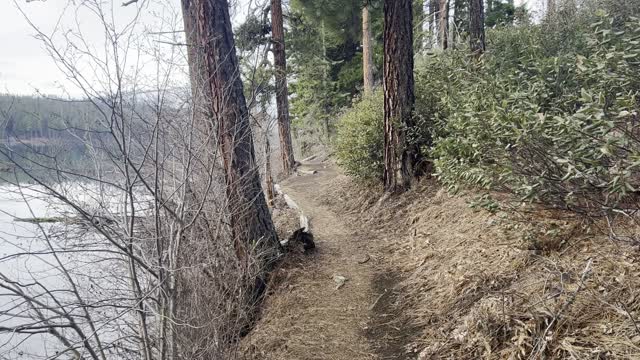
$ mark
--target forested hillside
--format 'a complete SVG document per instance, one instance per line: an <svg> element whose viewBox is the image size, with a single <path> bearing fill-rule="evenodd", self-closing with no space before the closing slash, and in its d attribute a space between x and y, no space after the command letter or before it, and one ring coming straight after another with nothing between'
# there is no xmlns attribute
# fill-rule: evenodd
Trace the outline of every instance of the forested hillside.
<svg viewBox="0 0 640 360"><path fill-rule="evenodd" d="M7 142L11 137L24 141L43 140L65 137L68 129L91 129L95 124L98 113L89 101L77 100L76 101L36 96L17 96L6 94L0 96L0 109L2 109L3 125L1 130L3 142Z"/></svg>

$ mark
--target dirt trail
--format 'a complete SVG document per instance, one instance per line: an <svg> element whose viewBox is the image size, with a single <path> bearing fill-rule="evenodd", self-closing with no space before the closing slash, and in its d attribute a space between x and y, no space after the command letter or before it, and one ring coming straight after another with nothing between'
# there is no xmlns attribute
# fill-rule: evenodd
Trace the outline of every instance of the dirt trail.
<svg viewBox="0 0 640 360"><path fill-rule="evenodd" d="M394 312L389 308L393 299L391 288L396 282L386 275L376 255L376 242L370 235L364 235L320 200L323 194L333 190L331 182L337 175L333 165L325 163L307 163L302 165L303 170L316 170L317 174L294 176L281 183L282 188L299 206L309 218L316 243L316 254L301 257L299 262L288 269L283 269L286 278L267 302L261 322L254 331L254 347L260 349L254 358L293 360L321 359L352 360L381 359L405 359L400 354L400 349L392 349L399 345L387 331L394 332L397 327L388 328L388 323L393 322ZM347 281L340 288L333 278L337 275L346 277ZM275 330L277 341L268 338L270 331L272 338Z"/></svg>
<svg viewBox="0 0 640 360"><path fill-rule="evenodd" d="M320 204L318 197L327 189L329 183L335 176L335 170L331 167L320 164L305 164L304 169L317 170L318 174L293 177L282 184L284 191L292 197L310 219L311 229L315 237L317 248L316 258L312 260L313 274L309 273L318 282L309 282L305 288L300 289L309 302L306 314L298 320L304 323L305 336L303 354L299 354L300 359L367 359L371 353L364 331L368 323L368 309L373 299L371 286L373 274L370 264L359 264L357 259L366 254L367 249L348 226L329 209ZM333 279L334 275L344 276L348 280L340 289L336 289L337 285Z"/></svg>

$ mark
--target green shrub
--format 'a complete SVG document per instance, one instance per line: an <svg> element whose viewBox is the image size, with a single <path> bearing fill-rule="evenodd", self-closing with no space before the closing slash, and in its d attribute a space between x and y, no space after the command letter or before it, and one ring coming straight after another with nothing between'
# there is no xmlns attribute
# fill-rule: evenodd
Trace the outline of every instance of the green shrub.
<svg viewBox="0 0 640 360"><path fill-rule="evenodd" d="M377 180L382 178L383 170L383 144L384 140L383 123L383 95L381 90L359 100L341 116L337 126L337 136L335 147L338 164L351 176L364 180Z"/></svg>
<svg viewBox="0 0 640 360"><path fill-rule="evenodd" d="M454 93L448 93L442 102L455 105L455 111L451 111L436 142L433 153L439 178L453 188L463 184L510 191L527 199L590 214L599 213L628 204L628 195L640 186L640 147L637 94L640 89L640 82L637 76L640 66L640 23L636 19L622 30L612 31L613 19L604 17L592 26L593 32L587 39L587 48L580 54L561 54L557 56L536 58L528 52L498 73L491 66L501 63L487 59L476 68L464 68L457 71L468 80Z"/></svg>
<svg viewBox="0 0 640 360"><path fill-rule="evenodd" d="M409 141L420 146L422 154L433 161L439 180L452 189L468 186L512 192L527 201L534 201L591 215L602 215L614 209L639 208L633 198L640 190L640 76L640 20L633 18L623 24L618 23L620 18L594 12L561 22L495 29L488 32L489 51L479 60L468 55L468 50L460 49L419 57L416 62L416 97L415 118L417 126L407 131ZM372 97L364 99L343 115L338 131L337 151L339 162L349 174L362 179L380 179L383 167L383 101L381 92Z"/></svg>

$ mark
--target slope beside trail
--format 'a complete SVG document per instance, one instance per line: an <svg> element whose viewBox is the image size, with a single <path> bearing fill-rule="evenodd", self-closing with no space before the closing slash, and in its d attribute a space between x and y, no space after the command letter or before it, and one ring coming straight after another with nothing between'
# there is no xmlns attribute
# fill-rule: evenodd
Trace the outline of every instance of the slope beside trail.
<svg viewBox="0 0 640 360"><path fill-rule="evenodd" d="M359 231L356 224L352 224L323 202L322 198L328 192L334 191L332 182L338 174L331 163L304 163L301 168L307 171L318 171L314 174L294 176L281 183L283 191L293 199L310 220L310 226L316 242L316 250L312 255L292 254L275 276L272 293L265 302L261 319L249 337L250 347L247 357L254 359L289 359L293 360L322 359L404 359L401 355L403 346L402 325L395 324L400 319L394 312L392 304L394 300L393 291L398 279L382 265L376 236ZM340 277L347 280L340 286Z"/></svg>

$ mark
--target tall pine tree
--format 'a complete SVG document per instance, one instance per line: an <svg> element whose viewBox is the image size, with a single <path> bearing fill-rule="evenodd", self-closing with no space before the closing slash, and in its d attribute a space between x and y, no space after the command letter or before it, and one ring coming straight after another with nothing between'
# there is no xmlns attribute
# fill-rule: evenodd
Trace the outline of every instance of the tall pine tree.
<svg viewBox="0 0 640 360"><path fill-rule="evenodd" d="M412 0L384 0L384 67L383 71L384 93L384 187L387 192L402 191L410 187L418 154L418 150L407 141L407 130L414 126L412 115L415 101L414 88L414 78L412 6Z"/></svg>
<svg viewBox="0 0 640 360"><path fill-rule="evenodd" d="M262 189L256 161L248 111L237 59L227 0L182 0L182 8L186 35L189 45L188 58L195 112L203 123L203 127L216 141L224 169L225 177L225 192L231 230L236 252L240 260L245 261L249 250L258 243L274 251L280 246Z"/></svg>
<svg viewBox="0 0 640 360"><path fill-rule="evenodd" d="M271 0L271 19L273 52L274 56L277 117L280 141L280 147L283 170L287 174L291 174L295 163L291 138L287 77L285 46L283 19L281 0Z"/></svg>

